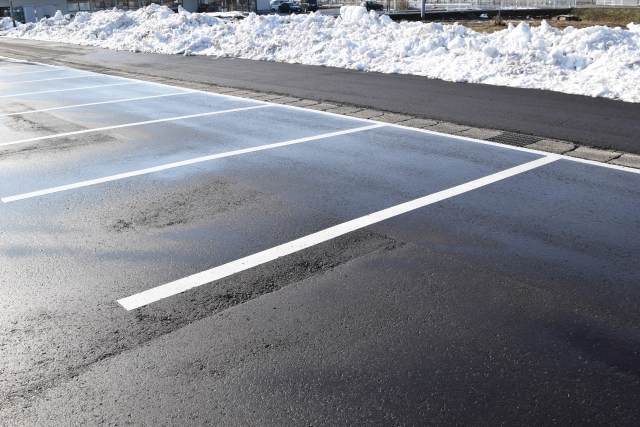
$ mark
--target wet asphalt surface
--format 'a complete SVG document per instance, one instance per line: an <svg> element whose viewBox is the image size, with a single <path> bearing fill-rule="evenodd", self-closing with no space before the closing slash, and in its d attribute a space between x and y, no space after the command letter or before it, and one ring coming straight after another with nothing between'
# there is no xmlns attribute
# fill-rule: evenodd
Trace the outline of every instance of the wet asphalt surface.
<svg viewBox="0 0 640 427"><path fill-rule="evenodd" d="M639 154L640 105L599 98L593 98L555 92L474 84L461 84L409 75L372 73L352 70L272 62L198 56L166 55L110 51L94 47L0 37L0 54L16 58L86 69L99 72L137 74L142 78L155 77L172 79L184 83L209 84L281 94L294 97L337 103L343 103L476 127L494 129L574 142L583 145Z"/></svg>
<svg viewBox="0 0 640 427"><path fill-rule="evenodd" d="M244 154L32 198L0 204L0 424L10 426L171 425L636 425L640 414L639 252L640 248L640 173L564 159L355 231L285 257L128 312L116 300L374 212L539 159L546 154L391 126L387 126L258 152ZM0 64L0 198L212 154L368 126L371 121L75 71L4 62ZM9 144L5 143L58 134L207 112L219 114ZM13 115L6 114L133 98L143 99ZM56 82L18 82L57 77ZM24 95L53 88L59 92ZM68 90L94 85L102 88Z"/></svg>

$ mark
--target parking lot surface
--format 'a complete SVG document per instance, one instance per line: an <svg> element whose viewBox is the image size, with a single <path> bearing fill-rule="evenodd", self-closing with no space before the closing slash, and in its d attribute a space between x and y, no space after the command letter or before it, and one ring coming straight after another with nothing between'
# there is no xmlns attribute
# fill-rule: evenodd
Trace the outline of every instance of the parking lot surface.
<svg viewBox="0 0 640 427"><path fill-rule="evenodd" d="M632 425L640 413L640 332L638 328L640 225L640 171L568 157L362 119L4 58L0 63L0 325L0 417L13 425L322 425L421 424L428 420L434 425L516 423L541 424L579 422Z"/></svg>

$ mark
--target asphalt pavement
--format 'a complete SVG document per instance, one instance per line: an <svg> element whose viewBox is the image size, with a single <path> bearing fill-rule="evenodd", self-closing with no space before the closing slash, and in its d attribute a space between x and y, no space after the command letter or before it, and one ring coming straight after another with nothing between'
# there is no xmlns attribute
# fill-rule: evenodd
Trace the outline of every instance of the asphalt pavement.
<svg viewBox="0 0 640 427"><path fill-rule="evenodd" d="M230 58L216 58L196 56L166 55L111 51L92 47L2 37L0 41L0 53L12 57L109 73L129 73L137 78L146 79L158 77L179 82L209 84L276 93L305 99L350 104L482 128L494 129L574 142L583 145L639 154L640 105L604 99L529 89L512 88L477 84L461 84L409 75L373 73L342 69Z"/></svg>
<svg viewBox="0 0 640 427"><path fill-rule="evenodd" d="M4 59L0 64L0 273L0 420L7 426L98 425L173 426L230 425L636 425L640 414L639 252L640 248L640 174L638 170L369 120L76 70Z"/></svg>

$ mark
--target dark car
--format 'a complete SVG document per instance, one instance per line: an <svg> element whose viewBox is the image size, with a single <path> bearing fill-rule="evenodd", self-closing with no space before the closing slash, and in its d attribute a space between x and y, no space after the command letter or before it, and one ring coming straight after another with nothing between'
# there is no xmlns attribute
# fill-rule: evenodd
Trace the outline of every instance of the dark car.
<svg viewBox="0 0 640 427"><path fill-rule="evenodd" d="M302 11L301 7L291 2L284 2L279 5L277 11L280 13L301 13Z"/></svg>
<svg viewBox="0 0 640 427"><path fill-rule="evenodd" d="M318 10L318 4L317 0L307 0L306 5L306 10L310 12L314 12Z"/></svg>
<svg viewBox="0 0 640 427"><path fill-rule="evenodd" d="M199 13L213 12L217 12L220 10L217 4L200 4L196 12Z"/></svg>
<svg viewBox="0 0 640 427"><path fill-rule="evenodd" d="M374 1L365 1L361 3L360 7L365 7L367 11L373 10L380 11L384 9L383 5L380 4Z"/></svg>

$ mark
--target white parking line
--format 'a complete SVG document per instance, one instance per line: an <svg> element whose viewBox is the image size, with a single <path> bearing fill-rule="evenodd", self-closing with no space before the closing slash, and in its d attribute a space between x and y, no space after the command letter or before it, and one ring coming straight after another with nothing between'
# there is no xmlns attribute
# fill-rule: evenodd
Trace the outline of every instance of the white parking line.
<svg viewBox="0 0 640 427"><path fill-rule="evenodd" d="M20 84L28 83L43 82L48 81L63 80L67 79L84 78L88 78L97 77L99 76L91 75L81 75L79 76L60 77L58 78L44 79L25 81L2 82L0 82L1 85Z"/></svg>
<svg viewBox="0 0 640 427"><path fill-rule="evenodd" d="M484 145L505 148L514 151L528 152L545 156L549 154L548 152L501 143L472 138L460 135L448 134L436 131L402 125L402 122L396 123L391 123L376 121L375 118L369 119L364 119L326 111L313 110L314 113L343 118L350 118L356 120L374 123L386 123L388 126L409 131L439 136L457 140L462 140ZM565 154L557 154L561 159L579 163L589 164L595 166L638 174L640 174L640 169L636 169L628 167L569 156ZM282 104L275 104L282 108L309 111L308 108ZM231 95L226 95L234 98L238 98ZM271 104L273 104L267 101L262 101Z"/></svg>
<svg viewBox="0 0 640 427"><path fill-rule="evenodd" d="M191 289L220 279L310 247L348 233L411 211L476 189L556 161L560 157L553 155L549 155L540 159L521 165L445 190L373 213L326 229L292 241L211 269L142 292L116 301L127 310L132 310Z"/></svg>
<svg viewBox="0 0 640 427"><path fill-rule="evenodd" d="M443 133L429 130L404 126L400 123L394 124L388 123L388 125L398 128L435 135L487 145L505 148L512 150L528 152L543 155L549 154L547 152L505 144L456 135ZM563 159L575 162L638 174L640 174L640 169L634 169L628 167L582 159L565 155L559 155ZM386 123L377 121L374 119L363 119L325 111L311 110L315 113L325 115L375 123ZM271 105L308 112L310 111L308 108L274 103L266 101L256 101ZM166 88L174 88L176 87L156 82L145 82L123 77L121 79L138 83L145 83ZM248 99L228 94L219 94L196 90L195 92L203 93L211 95L226 97L234 99ZM37 65L55 67L42 63L32 63ZM94 73L98 75L104 76L104 74ZM70 71L75 69L68 68ZM88 70L87 73L93 73Z"/></svg>
<svg viewBox="0 0 640 427"><path fill-rule="evenodd" d="M88 129L77 131L32 138L2 143L0 143L0 147L24 143L63 137L102 131L150 124L187 119L241 111L255 109L272 107L272 105L259 105L257 106L245 107L197 114L174 117L124 124L98 128Z"/></svg>
<svg viewBox="0 0 640 427"><path fill-rule="evenodd" d="M74 189L142 175L217 159L270 149L338 136L358 132L374 129L386 126L386 124L377 124L358 128L334 132L277 143L270 144L206 156L181 161L149 168L85 181L22 194L3 198L1 200L6 203Z"/></svg>
<svg viewBox="0 0 640 427"><path fill-rule="evenodd" d="M141 81L127 81L127 82L111 84L103 85L99 85L89 86L74 88L44 91L25 93L6 95L0 95L0 98L16 97L30 95L51 93L60 92L79 90L99 88L116 86L136 84L142 84L147 82Z"/></svg>
<svg viewBox="0 0 640 427"><path fill-rule="evenodd" d="M141 100L157 98L164 97L176 96L186 94L200 93L196 91L186 90L182 92L168 94L147 96L143 97L120 99L121 100L106 101L82 104L77 104L68 106L54 107L45 109L35 110L30 110L21 112L2 114L0 117L4 117L18 115L22 115L50 111L74 108L107 104L113 103L117 103Z"/></svg>
<svg viewBox="0 0 640 427"><path fill-rule="evenodd" d="M528 152L543 155L548 155L548 152L523 147L515 146L489 141L476 139L459 135L447 134L429 130L404 126L400 123L396 123L394 124L387 124L391 127L422 133L441 136L458 140L468 141L479 144L509 149L515 151ZM566 160L574 162L587 164L631 173L640 174L640 169L636 169L618 165L600 162L569 156L565 154L557 154L562 160ZM383 123L374 120L367 120L376 123Z"/></svg>
<svg viewBox="0 0 640 427"><path fill-rule="evenodd" d="M6 61L3 62L8 63L16 64L31 65L39 65L51 67L56 68L62 68L62 67L45 64L39 63L32 61L18 59L4 56L0 55L0 63L2 59Z"/></svg>
<svg viewBox="0 0 640 427"><path fill-rule="evenodd" d="M29 64L17 62L9 62L10 65L6 64L2 64L0 65L0 69L7 68L11 69L24 67L28 67L41 66L45 64L39 65L41 64Z"/></svg>
<svg viewBox="0 0 640 427"><path fill-rule="evenodd" d="M0 77L9 76L39 73L48 72L52 72L69 71L65 69L60 68L62 69L45 70L33 71L16 73L6 74L0 73ZM78 70L70 69L69 70L76 71Z"/></svg>

